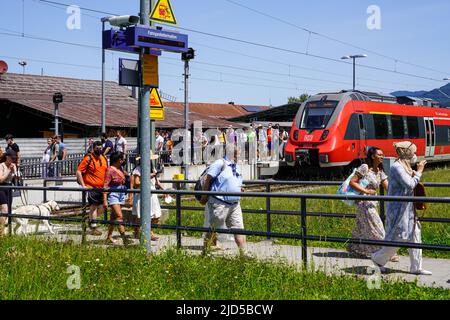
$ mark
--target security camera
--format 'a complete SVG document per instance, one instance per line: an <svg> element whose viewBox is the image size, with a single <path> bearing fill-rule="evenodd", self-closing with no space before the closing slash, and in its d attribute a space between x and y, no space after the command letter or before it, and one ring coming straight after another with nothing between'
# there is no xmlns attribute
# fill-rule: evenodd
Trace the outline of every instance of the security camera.
<svg viewBox="0 0 450 320"><path fill-rule="evenodd" d="M122 16L115 16L111 17L108 19L111 26L114 26L124 28L129 26L134 25L139 23L140 19L138 16L128 15L124 15Z"/></svg>

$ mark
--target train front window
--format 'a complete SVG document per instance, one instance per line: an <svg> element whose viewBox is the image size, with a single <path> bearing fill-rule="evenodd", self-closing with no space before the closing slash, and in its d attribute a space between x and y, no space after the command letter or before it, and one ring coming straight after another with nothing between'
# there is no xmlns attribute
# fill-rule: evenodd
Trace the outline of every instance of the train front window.
<svg viewBox="0 0 450 320"><path fill-rule="evenodd" d="M326 127L334 111L338 101L315 101L313 102L307 102L301 118L301 125L297 127L303 129L322 129Z"/></svg>

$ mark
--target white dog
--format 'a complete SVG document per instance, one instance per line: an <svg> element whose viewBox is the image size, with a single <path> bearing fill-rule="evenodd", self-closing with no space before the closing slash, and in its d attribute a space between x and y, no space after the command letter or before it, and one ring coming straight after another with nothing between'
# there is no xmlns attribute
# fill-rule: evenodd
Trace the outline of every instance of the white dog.
<svg viewBox="0 0 450 320"><path fill-rule="evenodd" d="M19 215L35 215L43 217L49 217L54 210L59 210L59 205L53 200L46 203L38 205L29 205L20 207L12 211L12 214ZM29 218L22 218L14 217L12 221L16 222L16 226L14 229L14 234L26 234L28 229L28 224ZM55 234L53 228L50 224L48 220L37 220L35 232L37 233L39 229L39 224L43 223L51 234Z"/></svg>

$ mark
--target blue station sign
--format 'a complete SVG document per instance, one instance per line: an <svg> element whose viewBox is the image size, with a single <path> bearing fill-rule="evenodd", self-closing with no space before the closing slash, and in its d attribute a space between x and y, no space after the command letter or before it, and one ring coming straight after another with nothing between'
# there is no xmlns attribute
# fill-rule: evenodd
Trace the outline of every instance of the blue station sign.
<svg viewBox="0 0 450 320"><path fill-rule="evenodd" d="M187 52L188 50L188 37L187 35L174 32L159 30L154 28L141 25L129 27L125 30L127 46L134 48L144 47L180 53Z"/></svg>
<svg viewBox="0 0 450 320"><path fill-rule="evenodd" d="M139 54L140 48L136 47L128 46L127 43L126 35L124 30L113 29L103 31L103 37L102 41L103 49L123 52L134 53ZM157 50L150 50L150 53L154 55L161 55L161 51Z"/></svg>

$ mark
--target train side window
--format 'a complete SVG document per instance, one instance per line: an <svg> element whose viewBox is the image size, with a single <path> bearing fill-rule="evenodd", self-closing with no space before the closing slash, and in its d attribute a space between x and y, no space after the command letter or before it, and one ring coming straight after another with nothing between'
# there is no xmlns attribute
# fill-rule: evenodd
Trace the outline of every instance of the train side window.
<svg viewBox="0 0 450 320"><path fill-rule="evenodd" d="M403 117L402 116L392 115L391 118L392 128L393 134L393 138L396 139L402 139L404 138L405 130L404 126Z"/></svg>
<svg viewBox="0 0 450 320"><path fill-rule="evenodd" d="M419 127L418 118L416 117L408 116L407 118L408 130L408 134L409 134L408 138L412 139L416 139L420 137L419 132Z"/></svg>
<svg viewBox="0 0 450 320"><path fill-rule="evenodd" d="M450 141L450 128L447 128L447 139L449 143Z"/></svg>
<svg viewBox="0 0 450 320"><path fill-rule="evenodd" d="M389 132L388 119L386 115L382 115L374 114L373 117L374 121L375 133L375 138L378 139L387 139L389 136Z"/></svg>
<svg viewBox="0 0 450 320"><path fill-rule="evenodd" d="M359 127L360 129L364 129L364 125L363 116L364 115L360 114L358 116L359 123Z"/></svg>
<svg viewBox="0 0 450 320"><path fill-rule="evenodd" d="M359 133L360 135L360 130L358 130L358 123L357 114L352 114L349 120L347 128L345 133L344 140L359 140L360 138Z"/></svg>

